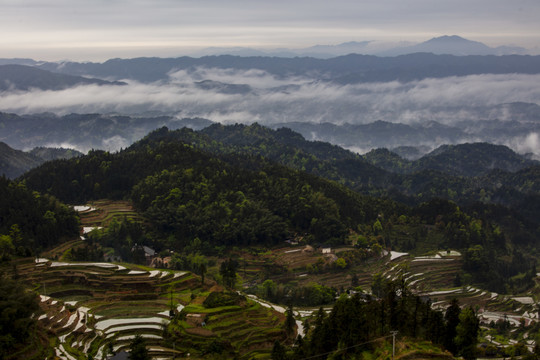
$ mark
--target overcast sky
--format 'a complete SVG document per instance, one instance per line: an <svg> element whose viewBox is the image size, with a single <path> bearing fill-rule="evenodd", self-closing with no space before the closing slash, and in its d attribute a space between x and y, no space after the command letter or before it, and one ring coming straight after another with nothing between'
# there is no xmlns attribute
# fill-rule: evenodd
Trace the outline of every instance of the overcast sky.
<svg viewBox="0 0 540 360"><path fill-rule="evenodd" d="M237 46L259 48L300 48L320 44L338 44L343 42L371 40L385 42L421 42L440 35L459 35L469 39L483 42L490 46L515 45L538 50L540 46L540 0L534 0L285 0L30 0L0 0L0 58L25 57L46 60L103 60L116 57L155 56L181 56L205 47L228 47Z"/></svg>

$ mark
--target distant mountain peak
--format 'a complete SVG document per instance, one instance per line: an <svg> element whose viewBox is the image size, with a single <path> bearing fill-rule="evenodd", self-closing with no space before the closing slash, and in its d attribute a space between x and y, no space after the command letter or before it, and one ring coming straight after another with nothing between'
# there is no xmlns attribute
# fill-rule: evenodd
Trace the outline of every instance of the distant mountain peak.
<svg viewBox="0 0 540 360"><path fill-rule="evenodd" d="M473 46L485 49L494 50L486 45L480 42L467 39L457 35L443 35L445 36L435 37L417 45L417 46L428 45L439 45L454 46L458 45L463 46Z"/></svg>
<svg viewBox="0 0 540 360"><path fill-rule="evenodd" d="M522 54L526 52L526 49L515 47L504 47L492 48L481 42L470 40L457 35L442 35L444 36L435 37L416 45L398 48L387 51L383 55L392 56L408 54L418 52L423 52L437 54L449 54L461 56L472 55L497 55L518 54Z"/></svg>
<svg viewBox="0 0 540 360"><path fill-rule="evenodd" d="M423 43L438 42L453 42L457 41L470 42L476 42L474 41L469 40L457 35L442 35L444 36L436 37L435 37Z"/></svg>

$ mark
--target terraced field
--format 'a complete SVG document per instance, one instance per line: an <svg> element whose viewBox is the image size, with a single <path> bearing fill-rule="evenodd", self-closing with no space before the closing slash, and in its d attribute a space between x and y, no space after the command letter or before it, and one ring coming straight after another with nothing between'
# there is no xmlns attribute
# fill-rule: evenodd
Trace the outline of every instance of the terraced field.
<svg viewBox="0 0 540 360"><path fill-rule="evenodd" d="M282 325L284 321L284 315L262 305L255 301L246 300L246 302L238 305L208 309L200 305L195 304L185 307L188 314L185 321L174 321L171 327L177 338L189 338L190 341L179 345L187 352L192 352L196 349L203 349L210 352L209 345L216 342L227 348L237 349L239 355L245 358L268 356L275 340L286 341L286 334Z"/></svg>
<svg viewBox="0 0 540 360"><path fill-rule="evenodd" d="M18 270L22 280L26 282L41 293L41 308L43 313L37 315L41 327L46 329L48 338L53 339L56 355L62 359L86 359L89 353L95 359L105 359L110 343L114 351L125 350L136 334L141 335L146 339L151 354L155 359L170 358L174 355L183 356L190 352L196 359L199 350L207 348L213 340L226 341L232 351L247 356L252 353L268 353L275 339L284 340L283 315L248 299L243 307L218 307L214 309L206 309L201 304L211 291L223 291L210 280L202 284L200 278L190 273L164 270L148 270L108 263L67 263L51 261L47 259L27 259L18 263ZM210 324L204 327L199 323L192 323L182 327L175 327L181 334L174 343L163 338L164 329L170 326L170 308L176 314L181 313L184 317L193 318L203 314ZM16 358L32 358L29 348L25 354L19 353Z"/></svg>
<svg viewBox="0 0 540 360"><path fill-rule="evenodd" d="M351 286L352 273L356 275L360 287L366 291L370 290L374 274L380 273L388 279L396 279L403 277L408 285L416 294L430 298L434 307L444 310L449 304L452 298L458 298L462 306L470 305L478 309L481 321L486 325L493 321L508 319L513 325L517 326L523 318L526 324L538 321L538 308L535 301L537 295L534 291L530 294L519 297L493 293L470 286L458 287L454 285L456 274L460 273L462 266L461 254L455 251L443 251L426 256L414 257L406 253L391 252L378 259L371 259L361 264L348 269L343 272L331 271L320 274L308 274L297 264L304 264L315 263L319 258L323 258L322 254L302 251L302 247L290 247L273 251L272 256L276 259L280 259L289 270L287 276L289 281L292 277L300 285L315 282L336 288L347 288ZM288 280L283 276L271 277L276 280ZM309 313L311 309L302 309L303 314ZM540 280L539 285L536 290L540 289Z"/></svg>
<svg viewBox="0 0 540 360"><path fill-rule="evenodd" d="M284 321L283 308L254 299L247 299L236 305L207 308L201 305L211 293L224 290L208 279L202 285L200 277L190 273L145 268L127 264L95 263L66 263L47 260L57 258L69 248L80 246L84 240L75 239L43 254L44 259L23 259L16 261L20 278L41 294L41 313L36 315L39 322L32 345L14 354L12 358L43 359L40 344L51 342L59 359L86 359L89 354L95 359L104 359L109 348L115 351L126 349L135 335L139 334L146 338L152 356L157 359L188 356L198 358L221 349L226 354L246 359L268 357L275 340L286 341L287 337L282 325ZM471 287L454 287L454 280L462 265L461 254L454 252L443 252L422 257L414 257L408 254L392 252L350 267L344 271L329 271L319 274L309 274L306 269L310 265L332 262L332 256L310 251L299 246L267 250L253 249L239 253L239 272L248 284L270 278L278 282L294 280L299 286L314 282L337 288L350 288L353 273L362 289L369 291L374 274L379 273L390 279L403 277L415 293L427 296L433 301L433 306L444 309L453 297L457 297L462 305L472 305L479 308L479 314L484 324L506 318L517 327L522 319L527 323L538 321L537 310L534 299L528 296L514 297L492 293ZM127 202L101 200L79 209L82 227L106 227L112 219L125 217L141 222L145 222ZM307 318L315 309L297 309L296 318ZM298 333L303 334L302 323L297 321Z"/></svg>
<svg viewBox="0 0 540 360"><path fill-rule="evenodd" d="M124 217L137 222L144 222L144 219L136 212L134 210L130 202L118 200L107 200L105 199L92 202L85 206L80 206L76 207L80 216L83 228L94 227L104 227L108 225L113 218L120 219Z"/></svg>
<svg viewBox="0 0 540 360"><path fill-rule="evenodd" d="M145 271L132 270L120 265L105 263L67 263L53 262L46 259L39 259L35 262L31 260L18 266L22 279L31 284L41 293L41 307L44 312L38 319L58 341L56 348L57 354L60 358L70 359L86 358L86 354L90 354L96 358L103 358L105 345L113 341L116 349L125 348L133 336L138 333L146 337L151 345L159 345L162 322L168 322L168 312L170 308L170 301L167 297L169 287L173 287L173 301L175 306L179 306L178 293L186 289L201 287L199 281L190 274L161 271L157 274Z"/></svg>
<svg viewBox="0 0 540 360"><path fill-rule="evenodd" d="M433 256L413 257L406 255L388 262L389 268L384 272L384 276L395 279L402 275L413 291L420 295L429 297L433 303L433 307L443 310L448 306L453 298L457 298L462 306L471 306L477 309L481 324L487 326L491 321L508 320L513 327L519 326L521 321L528 325L539 320L537 307L534 298L530 296L514 296L497 294L470 286L455 287L453 283L456 274L461 270L461 256L455 252L449 253L441 252ZM532 348L535 342L530 342L528 346Z"/></svg>

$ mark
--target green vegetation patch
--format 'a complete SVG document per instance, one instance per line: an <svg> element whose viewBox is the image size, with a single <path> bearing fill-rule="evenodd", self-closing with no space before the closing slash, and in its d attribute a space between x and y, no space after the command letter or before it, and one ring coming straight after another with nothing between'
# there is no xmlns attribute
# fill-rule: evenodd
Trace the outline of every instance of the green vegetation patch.
<svg viewBox="0 0 540 360"><path fill-rule="evenodd" d="M246 298L238 293L232 292L212 292L205 300L202 305L206 308L214 308L224 306L241 305L246 302Z"/></svg>

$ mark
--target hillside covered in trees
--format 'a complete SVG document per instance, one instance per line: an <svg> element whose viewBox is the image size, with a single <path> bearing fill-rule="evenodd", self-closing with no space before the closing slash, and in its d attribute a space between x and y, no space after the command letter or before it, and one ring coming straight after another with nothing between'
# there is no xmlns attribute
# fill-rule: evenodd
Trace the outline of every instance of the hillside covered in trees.
<svg viewBox="0 0 540 360"><path fill-rule="evenodd" d="M316 242L342 242L349 228L355 228L361 223L374 221L384 208L400 206L390 201L382 201L357 194L332 182L270 162L258 156L244 155L229 155L224 158L219 158L176 140L160 141L149 141L145 139L125 150L115 154L99 151L90 152L87 156L75 159L49 162L25 175L24 180L27 186L50 192L69 204L102 198L130 198L136 207L155 225L155 230L163 234L173 235L181 242L198 237L205 242L228 245L261 243L272 244L295 233L309 233Z"/></svg>
<svg viewBox="0 0 540 360"><path fill-rule="evenodd" d="M4 359L12 355L14 349L18 350L25 347L31 347L35 342L39 342L37 333L35 313L38 309L38 295L20 282L18 268L16 262L9 266L10 260L22 258L39 256L42 251L78 236L79 232L79 220L74 211L51 196L27 189L22 183L17 183L9 180L4 177L0 177L0 312L1 316L0 327L0 358ZM38 331L45 332L44 328Z"/></svg>
<svg viewBox="0 0 540 360"><path fill-rule="evenodd" d="M536 198L535 164L516 173L494 170L481 177L452 176L437 170L423 170L410 174L391 173L371 165L363 157L329 144L305 141L301 136L287 129L274 131L255 124L251 126L230 126L214 125L199 132L186 129L171 131L163 127L119 153L95 151L77 159L53 161L27 173L23 179L29 188L50 193L71 204L100 198L129 199L149 222L147 242L159 250L168 248L180 250L197 239L207 253L215 253L221 246L272 245L288 239L300 239L311 244L353 244L376 251L387 249L402 251L455 248L464 253L463 277L468 283L481 284L494 291L516 291L532 285L530 275L538 257L534 241L538 231L535 202L530 200ZM511 279L521 274L520 281Z"/></svg>
<svg viewBox="0 0 540 360"><path fill-rule="evenodd" d="M53 246L64 240L78 236L79 230L79 221L73 209L63 204L51 195L38 193L29 189L22 183L18 183L1 176L0 181L0 235L2 240L1 257L4 259L16 254L20 256L38 255L40 251Z"/></svg>
<svg viewBox="0 0 540 360"><path fill-rule="evenodd" d="M266 300L294 306L316 306L336 303L331 313L318 312L305 323L305 336L297 340L296 347L286 326L279 334L287 333L287 341L274 344L273 358L303 358L323 353L346 357L366 353L388 354L388 331L396 330L419 346L411 356L430 354L449 359L450 353L474 358L476 342L466 342L478 332L475 309L469 307L444 314L433 309L427 298L413 295L403 274L422 255L456 250L461 257L446 260L452 270L443 281L446 286L475 286L502 294L522 294L536 287L538 211L535 199L538 195L537 164L499 147L483 143L443 148L418 161L408 161L384 150L361 156L327 143L307 141L289 129L273 130L257 125L212 126L200 131L158 129L129 147L116 153L94 150L80 157L47 161L15 181L2 179L2 259L33 255L71 239L78 239L61 245L62 251L54 256L66 261L103 261L106 252L108 258L145 264L141 246L151 247L160 256L170 255L169 269L192 271L203 285L206 274L230 289L236 287L241 270L247 291ZM125 205L123 212L115 215L100 214L102 229L95 230L79 241L79 222L72 209L55 199L74 205L86 203L107 204L103 199ZM315 256L300 268L281 258L285 241L304 246L342 248L332 260ZM406 252L415 257L408 263L398 263L385 271L390 251ZM180 315L170 323L168 340L179 338L185 319ZM223 341L207 348L231 353L231 348ZM361 267L368 267L371 272L358 288ZM301 282L300 276L319 278L323 283ZM489 157L503 153L497 166ZM257 274L246 273L246 267L257 268ZM85 224L95 215L80 216ZM359 295L346 297L345 288ZM344 278L335 287L331 279ZM371 284L371 292L366 292L365 283ZM418 345L422 341L430 342L429 346ZM31 321L25 329L32 331Z"/></svg>
<svg viewBox="0 0 540 360"><path fill-rule="evenodd" d="M14 149L2 142L0 142L0 175L4 175L8 178L13 179L21 175L27 171L47 161L64 158L70 158L82 155L83 154L75 150L60 148L37 147L27 152Z"/></svg>

